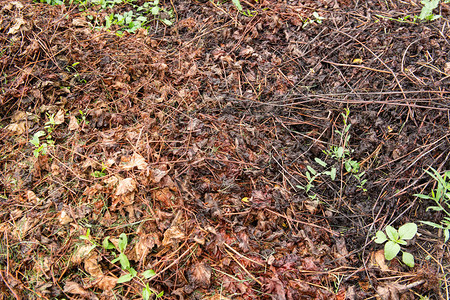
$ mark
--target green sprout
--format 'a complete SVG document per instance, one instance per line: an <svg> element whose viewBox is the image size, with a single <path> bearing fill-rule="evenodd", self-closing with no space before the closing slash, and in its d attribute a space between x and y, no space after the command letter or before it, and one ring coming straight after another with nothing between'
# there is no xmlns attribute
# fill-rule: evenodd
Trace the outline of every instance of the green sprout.
<svg viewBox="0 0 450 300"><path fill-rule="evenodd" d="M386 234L382 231L377 231L374 241L379 244L385 243L384 250L385 259L389 261L396 257L401 250L401 245L407 245L407 240L413 239L417 232L417 225L413 223L406 223L397 230L391 226L387 226L385 230ZM406 265L410 267L414 267L414 259L413 255L407 252L402 250L402 260Z"/></svg>

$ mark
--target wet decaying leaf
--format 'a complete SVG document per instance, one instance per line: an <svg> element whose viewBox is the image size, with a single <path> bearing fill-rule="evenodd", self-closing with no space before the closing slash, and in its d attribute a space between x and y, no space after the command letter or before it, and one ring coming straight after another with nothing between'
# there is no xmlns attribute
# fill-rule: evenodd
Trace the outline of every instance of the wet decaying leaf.
<svg viewBox="0 0 450 300"><path fill-rule="evenodd" d="M450 53L448 4L441 0L432 12L441 16L432 21L416 19L424 3L417 1L274 1L177 1L106 1L104 5L70 3L51 5L30 1L0 1L0 293L9 299L141 299L144 286L164 299L373 299L411 299L419 295L435 300L447 294L445 281L450 259L439 231L419 221L439 223L444 212L428 211L429 199L418 199L414 194L430 195L437 183L424 172L431 167L442 173L449 168ZM389 225L398 228L406 223L419 223L419 236L401 248L414 255L415 268L404 265L400 255L386 262L382 246L371 242L375 233ZM118 278L132 271L137 276L124 283L117 283ZM130 267L124 270L119 258L127 257Z"/></svg>

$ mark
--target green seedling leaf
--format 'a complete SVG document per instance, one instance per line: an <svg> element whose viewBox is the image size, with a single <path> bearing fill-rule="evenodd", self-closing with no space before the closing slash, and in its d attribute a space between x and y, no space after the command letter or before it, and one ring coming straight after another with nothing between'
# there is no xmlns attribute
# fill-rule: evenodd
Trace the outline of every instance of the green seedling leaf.
<svg viewBox="0 0 450 300"><path fill-rule="evenodd" d="M423 199L434 199L430 197L431 196L420 194L414 194L413 196Z"/></svg>
<svg viewBox="0 0 450 300"><path fill-rule="evenodd" d="M107 250L113 249L115 248L113 244L109 240L110 236L108 236L103 240L102 244L103 248Z"/></svg>
<svg viewBox="0 0 450 300"><path fill-rule="evenodd" d="M391 260L395 257L396 257L398 253L400 250L400 245L392 241L388 241L385 245L384 250L385 258L390 261Z"/></svg>
<svg viewBox="0 0 450 300"><path fill-rule="evenodd" d="M429 206L426 210L426 211L430 210L437 211L442 211L443 209L442 207L436 206Z"/></svg>
<svg viewBox="0 0 450 300"><path fill-rule="evenodd" d="M399 241L394 241L397 243L401 245L407 245L407 242L401 239L397 240Z"/></svg>
<svg viewBox="0 0 450 300"><path fill-rule="evenodd" d="M309 172L307 171L305 174L309 182L311 181L311 176Z"/></svg>
<svg viewBox="0 0 450 300"><path fill-rule="evenodd" d="M426 225L432 226L433 228L440 229L444 229L444 227L442 225L434 223L435 222L423 221L419 221L422 223Z"/></svg>
<svg viewBox="0 0 450 300"><path fill-rule="evenodd" d="M417 232L417 225L414 223L406 223L399 228L398 232L401 239L408 240L412 239L416 234Z"/></svg>
<svg viewBox="0 0 450 300"><path fill-rule="evenodd" d="M156 275L156 272L154 270L150 269L142 273L143 277L147 279L152 277Z"/></svg>
<svg viewBox="0 0 450 300"><path fill-rule="evenodd" d="M440 1L441 0L423 0L420 2L424 5L419 16L420 21L421 20L423 20L427 19L432 20L434 16L433 15L433 11L438 5Z"/></svg>
<svg viewBox="0 0 450 300"><path fill-rule="evenodd" d="M127 271L134 277L138 276L137 275L137 272L134 268L130 267L126 269L128 270Z"/></svg>
<svg viewBox="0 0 450 300"><path fill-rule="evenodd" d="M239 11L242 11L243 9L241 4L239 0L232 0L232 2Z"/></svg>
<svg viewBox="0 0 450 300"><path fill-rule="evenodd" d="M386 233L390 240L393 241L397 241L399 239L399 235L397 230L393 227L389 225L386 228Z"/></svg>
<svg viewBox="0 0 450 300"><path fill-rule="evenodd" d="M120 252L124 252L127 246L128 240L127 242L127 237L125 233L123 233L119 236L118 247Z"/></svg>
<svg viewBox="0 0 450 300"><path fill-rule="evenodd" d="M337 152L337 158L339 158L339 159L343 157L344 153L344 148L342 147L338 147Z"/></svg>
<svg viewBox="0 0 450 300"><path fill-rule="evenodd" d="M408 266L412 268L413 268L415 264L413 255L407 252L403 251L402 256L402 261Z"/></svg>
<svg viewBox="0 0 450 300"><path fill-rule="evenodd" d="M164 294L164 291L162 291L156 295L157 298L161 298Z"/></svg>
<svg viewBox="0 0 450 300"><path fill-rule="evenodd" d="M142 294L143 300L149 300L151 295L152 295L152 290L151 292L149 285L148 286L148 282L144 288L143 287Z"/></svg>
<svg viewBox="0 0 450 300"><path fill-rule="evenodd" d="M330 176L333 181L336 179L336 175L337 169L333 167L330 172Z"/></svg>
<svg viewBox="0 0 450 300"><path fill-rule="evenodd" d="M129 274L126 274L118 278L117 283L123 283L131 281L133 278L132 274L128 273Z"/></svg>
<svg viewBox="0 0 450 300"><path fill-rule="evenodd" d="M39 138L43 136L45 136L45 132L43 131L39 131L35 133L30 141L30 143L34 145L35 147L39 147L40 141L39 143Z"/></svg>
<svg viewBox="0 0 450 300"><path fill-rule="evenodd" d="M312 175L316 175L317 173L312 167L308 165L307 168L307 169Z"/></svg>
<svg viewBox="0 0 450 300"><path fill-rule="evenodd" d="M156 16L157 15L160 13L160 8L159 6L155 6L151 9L151 13Z"/></svg>
<svg viewBox="0 0 450 300"><path fill-rule="evenodd" d="M165 25L169 26L173 25L173 22L167 19L163 19L161 20Z"/></svg>
<svg viewBox="0 0 450 300"><path fill-rule="evenodd" d="M376 243L381 244L387 241L388 240L385 234L381 231L377 231L376 235L376 239L373 241Z"/></svg>
<svg viewBox="0 0 450 300"><path fill-rule="evenodd" d="M327 163L322 160L321 159L316 157L315 159L316 163L317 163L323 167L326 167L327 165Z"/></svg>
<svg viewBox="0 0 450 300"><path fill-rule="evenodd" d="M449 230L448 228L444 230L444 243L446 243L449 239L450 235Z"/></svg>
<svg viewBox="0 0 450 300"><path fill-rule="evenodd" d="M127 270L126 269L130 268L130 263L127 257L124 253L120 253L118 258L119 258L120 263L123 270Z"/></svg>

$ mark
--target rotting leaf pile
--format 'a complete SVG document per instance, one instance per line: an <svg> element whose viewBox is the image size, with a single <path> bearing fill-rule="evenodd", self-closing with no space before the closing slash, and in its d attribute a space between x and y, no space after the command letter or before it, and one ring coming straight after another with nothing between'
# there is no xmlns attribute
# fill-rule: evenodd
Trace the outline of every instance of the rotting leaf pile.
<svg viewBox="0 0 450 300"><path fill-rule="evenodd" d="M386 300L417 295L447 298L448 248L436 231L419 221L441 223L441 216L425 208L434 204L412 195L426 195L435 187L424 169L449 170L449 78L448 4L440 3L440 18L432 22L405 24L392 19L419 12L409 3L388 4L370 1L265 1L241 3L245 15L232 3L177 1L161 3L164 7L172 6L176 20L169 28L156 21L134 35L94 30L81 20L86 16L76 5L51 6L24 1L0 2L0 88L0 223L0 288L5 297L35 299L78 298L91 299L157 297L168 299L344 299L360 299L378 295ZM414 256L415 268L410 268L397 259L386 262L382 248L371 241L376 232L390 226L397 228L406 223L418 224L418 236L402 247ZM301 188L310 180L314 187L314 199ZM307 170L321 167L313 180L305 176ZM127 247L119 247L119 240L127 236ZM364 173L364 188L356 175ZM307 21L319 15L321 23ZM119 6L108 13L120 13Z"/></svg>

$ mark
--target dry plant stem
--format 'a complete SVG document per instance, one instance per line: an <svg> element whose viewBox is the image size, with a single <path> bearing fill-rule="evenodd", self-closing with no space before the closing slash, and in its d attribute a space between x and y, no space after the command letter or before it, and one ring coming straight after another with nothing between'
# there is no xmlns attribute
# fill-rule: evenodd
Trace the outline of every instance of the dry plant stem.
<svg viewBox="0 0 450 300"><path fill-rule="evenodd" d="M250 273L234 256L226 249L224 249L227 253L241 268L256 282L260 285L262 286L263 284Z"/></svg>
<svg viewBox="0 0 450 300"><path fill-rule="evenodd" d="M21 299L10 286L5 278L4 279L3 273L0 269L0 276L2 280L11 292L13 295L15 299L19 300Z"/></svg>
<svg viewBox="0 0 450 300"><path fill-rule="evenodd" d="M293 219L289 217L276 212L267 208L265 208L265 210L278 216L284 218L289 221L313 227L321 229L335 236L339 236L341 235L331 230L321 226L311 223L301 221Z"/></svg>
<svg viewBox="0 0 450 300"><path fill-rule="evenodd" d="M238 252L233 248L226 243L224 243L225 246L232 251L237 255L240 256L240 257L252 262L261 266L265 267L266 265L262 263L256 261L246 257L246 256L243 255Z"/></svg>
<svg viewBox="0 0 450 300"><path fill-rule="evenodd" d="M402 86L396 75L390 67L376 54L368 47L363 43L354 37L346 33L339 30L336 30L337 32L346 36L350 38L359 44L372 54L372 55L386 67L393 76L398 86L402 93L403 97L407 104L408 108L408 117L412 117L410 118L415 122L414 116L410 105L405 94Z"/></svg>
<svg viewBox="0 0 450 300"><path fill-rule="evenodd" d="M335 66L351 67L364 69L372 71L379 72L383 73L392 74L391 72L383 70L376 69L364 66L365 65L358 65L348 64L338 63L326 60L325 60L322 62L328 63Z"/></svg>
<svg viewBox="0 0 450 300"><path fill-rule="evenodd" d="M5 230L4 235L6 242L6 259L7 263L5 272L5 276L4 278L2 270L0 270L0 274L1 278L5 284L17 300L19 300L21 299L19 295L16 294L16 293L8 283L6 277L7 279L7 275L9 272L9 241L8 236L6 231Z"/></svg>
<svg viewBox="0 0 450 300"><path fill-rule="evenodd" d="M152 277L148 280L151 281L155 279L163 273L179 262L181 259L182 258L192 250L197 244L193 244L184 252L176 259L169 265L165 268L157 273ZM175 252L177 252L176 250Z"/></svg>

